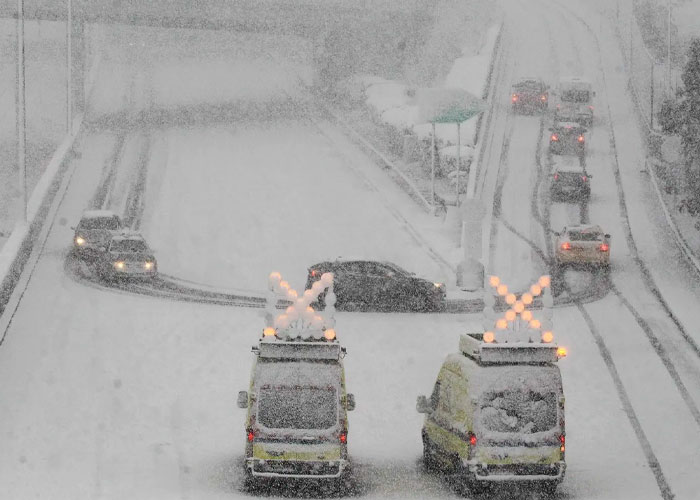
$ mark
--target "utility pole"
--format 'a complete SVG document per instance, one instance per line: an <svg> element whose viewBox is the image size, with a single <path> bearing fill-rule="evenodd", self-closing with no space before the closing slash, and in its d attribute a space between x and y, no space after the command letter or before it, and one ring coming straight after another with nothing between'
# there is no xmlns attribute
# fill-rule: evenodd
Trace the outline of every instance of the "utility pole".
<svg viewBox="0 0 700 500"><path fill-rule="evenodd" d="M650 90L650 130L653 130L654 125L654 69L655 63L653 59L650 60L651 67Z"/></svg>
<svg viewBox="0 0 700 500"><path fill-rule="evenodd" d="M18 0L17 7L17 79L16 106L18 146L17 152L18 158L19 182L19 189L21 194L22 210L22 222L27 223L27 197L26 174L26 115L25 92L25 67L24 0Z"/></svg>
<svg viewBox="0 0 700 500"><path fill-rule="evenodd" d="M671 97L671 88L672 90L671 77L672 74L671 67L671 11L672 7L671 0L668 0L668 5L667 36L667 83L669 98Z"/></svg>
<svg viewBox="0 0 700 500"><path fill-rule="evenodd" d="M72 9L72 0L67 0L67 12L66 35L66 129L68 134L70 134L72 127L72 89Z"/></svg>

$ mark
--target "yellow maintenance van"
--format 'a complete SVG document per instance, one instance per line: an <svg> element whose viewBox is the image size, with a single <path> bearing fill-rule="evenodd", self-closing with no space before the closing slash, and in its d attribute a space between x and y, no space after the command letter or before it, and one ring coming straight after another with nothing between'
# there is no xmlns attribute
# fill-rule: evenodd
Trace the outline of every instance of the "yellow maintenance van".
<svg viewBox="0 0 700 500"><path fill-rule="evenodd" d="M564 398L560 371L556 363L563 351L550 342L494 342L492 333L488 332L485 342L483 333L461 334L458 353L450 354L441 367L431 396L418 396L417 411L426 415L422 431L424 465L428 468L457 474L467 488L478 491L496 482L528 482L552 493L563 479L566 471Z"/></svg>
<svg viewBox="0 0 700 500"><path fill-rule="evenodd" d="M330 315L322 317L308 306L324 288L318 285L312 294L307 294L274 320L270 318L258 345L253 347L254 359L249 389L238 393L238 407L246 409L245 488L249 489L270 479L299 479L324 480L346 486L350 483L348 452L348 412L355 408L354 396L346 391L343 359L347 351L338 342ZM332 275L324 283L328 283L330 297L332 291ZM273 281L273 289L279 288L280 279ZM289 298L297 297L295 291Z"/></svg>

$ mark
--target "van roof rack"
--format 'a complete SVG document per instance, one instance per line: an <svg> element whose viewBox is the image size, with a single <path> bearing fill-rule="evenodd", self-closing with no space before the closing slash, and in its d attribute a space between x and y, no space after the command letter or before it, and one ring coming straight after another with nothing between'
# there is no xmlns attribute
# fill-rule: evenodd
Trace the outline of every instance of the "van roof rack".
<svg viewBox="0 0 700 500"><path fill-rule="evenodd" d="M491 343L484 342L482 333L465 333L460 336L459 349L465 355L482 364L532 364L553 363L557 361L559 357L556 345L549 343L525 342Z"/></svg>

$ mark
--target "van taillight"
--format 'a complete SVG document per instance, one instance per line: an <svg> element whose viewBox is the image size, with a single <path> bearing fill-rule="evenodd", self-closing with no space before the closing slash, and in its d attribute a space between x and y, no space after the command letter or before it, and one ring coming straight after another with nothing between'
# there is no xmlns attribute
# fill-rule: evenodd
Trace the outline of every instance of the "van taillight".
<svg viewBox="0 0 700 500"><path fill-rule="evenodd" d="M564 453L565 451L565 435L561 435L560 438L560 449L561 453Z"/></svg>
<svg viewBox="0 0 700 500"><path fill-rule="evenodd" d="M601 252L605 252L609 251L609 245L605 243L603 243L599 245L599 249Z"/></svg>
<svg viewBox="0 0 700 500"><path fill-rule="evenodd" d="M552 134L551 137L551 141L555 142L559 139L557 134Z"/></svg>
<svg viewBox="0 0 700 500"><path fill-rule="evenodd" d="M559 175L560 174L556 173L554 175L554 180L558 180L559 179Z"/></svg>
<svg viewBox="0 0 700 500"><path fill-rule="evenodd" d="M347 432L341 432L339 436L339 441L343 444L347 444Z"/></svg>
<svg viewBox="0 0 700 500"><path fill-rule="evenodd" d="M255 433L252 429L248 429L247 432L247 438L248 442L253 442L255 438Z"/></svg>
<svg viewBox="0 0 700 500"><path fill-rule="evenodd" d="M564 250L571 250L571 243L569 242L565 242L561 244L561 249Z"/></svg>
<svg viewBox="0 0 700 500"><path fill-rule="evenodd" d="M477 443L477 439L474 433L469 432L468 434L468 438L470 446L474 447Z"/></svg>
<svg viewBox="0 0 700 500"><path fill-rule="evenodd" d="M314 277L318 277L322 274L317 270L311 270L311 276Z"/></svg>

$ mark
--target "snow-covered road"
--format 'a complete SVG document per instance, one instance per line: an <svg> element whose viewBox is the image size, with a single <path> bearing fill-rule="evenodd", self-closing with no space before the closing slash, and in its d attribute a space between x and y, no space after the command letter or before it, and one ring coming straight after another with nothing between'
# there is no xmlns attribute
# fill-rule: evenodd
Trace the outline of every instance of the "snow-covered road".
<svg viewBox="0 0 700 500"><path fill-rule="evenodd" d="M130 178L144 168L147 176L139 225L158 252L162 271L196 282L234 289L263 289L268 271L279 270L295 287L302 287L308 265L340 255L385 258L437 279L448 278L435 255L451 253L452 235L446 234L320 113L290 75L308 78L307 62L290 56L295 40L203 38L192 32L180 45L163 33L133 30L127 33L138 52L121 53L115 48L124 32L115 31L93 99L101 117L76 146L72 178L32 274L14 315L0 318L8 333L0 349L0 479L4 498L204 499L248 497L239 488L244 438L243 413L235 408L235 392L248 386L251 352L263 322L257 310L177 303L91 288L72 280L64 268L74 224L113 164L119 173L104 203L119 209L128 197ZM688 344L700 319L698 281L673 244L643 171L644 155L616 41L595 8L578 1L579 9L536 1L537 10L517 0L503 0L507 19L504 63L492 128L493 147L486 157L485 197L500 193L489 270L519 289L547 270L549 232L582 216L577 206L546 203L546 182L537 190L538 175L546 175L542 135L549 122L509 114L509 86L515 76L533 74L554 82L559 75L587 75L596 85L596 122L589 136L587 166L594 179L586 216L613 235L611 293L595 303L556 309L553 319L558 340L571 354L561 362L567 406L567 477L557 493L560 498L695 498L700 481L692 466L700 460L700 358ZM479 318L464 315L344 314L337 316L339 337L350 353L345 361L349 390L357 396L358 408L350 417L349 445L364 498L448 498L457 495L444 480L426 473L420 463L422 418L415 412L415 396L429 393L443 357L457 348L458 334L481 324ZM224 104L255 90L257 100L294 96L280 119L263 106L265 116L237 118ZM219 46L236 47L222 61ZM569 272L568 279L586 282L588 276ZM533 216L533 207L548 217L541 221ZM254 51L261 44L266 47L264 58ZM496 491L496 498L507 498L509 491ZM265 85L254 86L256 73Z"/></svg>

